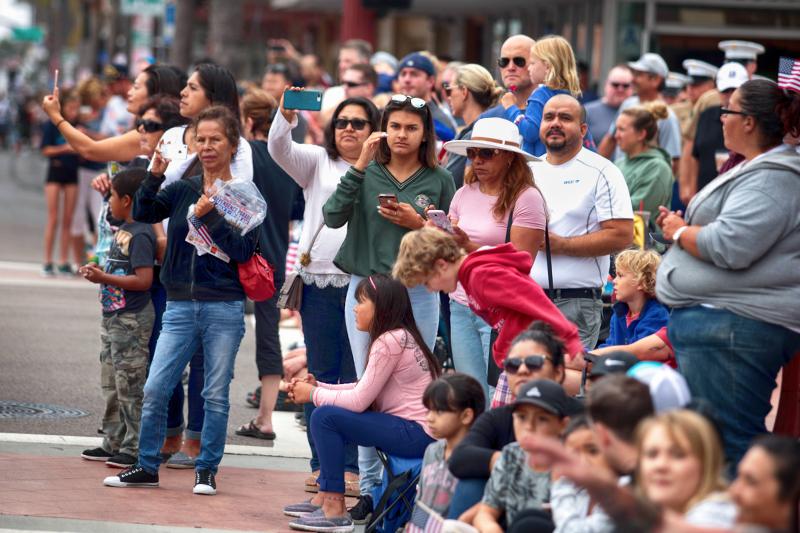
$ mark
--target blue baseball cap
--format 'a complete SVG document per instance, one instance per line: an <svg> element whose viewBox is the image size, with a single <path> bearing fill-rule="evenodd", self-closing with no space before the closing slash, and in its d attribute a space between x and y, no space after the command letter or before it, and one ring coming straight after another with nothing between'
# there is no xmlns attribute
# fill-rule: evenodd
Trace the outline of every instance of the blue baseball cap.
<svg viewBox="0 0 800 533"><path fill-rule="evenodd" d="M414 52L404 57L400 62L397 72L398 74L405 68L414 68L425 72L428 76L432 76L436 73L435 68L431 60L426 56L419 52Z"/></svg>

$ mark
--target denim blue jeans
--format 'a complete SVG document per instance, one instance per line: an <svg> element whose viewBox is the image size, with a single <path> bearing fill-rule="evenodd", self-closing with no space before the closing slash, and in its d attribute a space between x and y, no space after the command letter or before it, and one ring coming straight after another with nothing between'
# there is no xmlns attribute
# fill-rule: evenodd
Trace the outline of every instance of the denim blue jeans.
<svg viewBox="0 0 800 533"><path fill-rule="evenodd" d="M429 292L423 285L408 289L416 325L429 348L433 350L438 330L440 301L438 293ZM356 302L355 294L357 286L364 278L353 274L347 292L345 308L345 319L355 366L356 375L360 379L365 370L367 361L369 338L369 333L356 329L354 310ZM360 486L360 494L370 494L373 487L381 484L382 466L373 447L359 447L358 454L359 458Z"/></svg>
<svg viewBox="0 0 800 533"><path fill-rule="evenodd" d="M201 450L196 462L196 470L208 469L215 473L223 455L227 429L229 406L229 386L232 378L235 358L245 331L244 320L244 300L215 302L203 301L168 301L155 354L145 386L140 441L139 463L147 472L156 473L161 462L160 451L165 436L168 402L175 386L180 380L182 372L194 354L202 345L205 367L203 392L205 416L201 439Z"/></svg>
<svg viewBox="0 0 800 533"><path fill-rule="evenodd" d="M490 352L492 328L468 307L450 299L450 314L451 342L454 366L456 370L474 377L483 386L487 409L490 403L495 388L488 386L487 370Z"/></svg>
<svg viewBox="0 0 800 533"><path fill-rule="evenodd" d="M743 317L723 309L695 306L695 307L673 309L668 329L669 338L674 347L679 369L686 379L693 395L711 402L722 427L724 448L727 458L734 467L745 453L754 437L766 432L765 419L771 408L770 400L779 370L789 361L800 346L800 334L776 325Z"/></svg>
<svg viewBox="0 0 800 533"><path fill-rule="evenodd" d="M467 510L482 500L488 479L484 478L465 478L459 480L455 487L448 512L448 516L444 518L456 519Z"/></svg>
<svg viewBox="0 0 800 533"><path fill-rule="evenodd" d="M344 471L345 445L349 443L373 449L377 447L388 454L406 458L422 458L428 445L434 441L417 422L411 421L390 414L368 411L359 414L337 406L320 406L315 410L309 423L309 428L318 446L321 468L319 482L321 491L343 493L345 488L344 479Z"/></svg>
<svg viewBox="0 0 800 533"><path fill-rule="evenodd" d="M305 337L307 364L308 370L321 382L333 384L355 382L356 376L350 344L345 323L345 303L347 287L332 287L320 288L315 285L304 285L302 303L300 311L305 331L315 333ZM358 474L358 456L357 447L353 444L345 444L345 471ZM310 465L312 471L320 470L320 463L312 432L308 430L307 435L312 454ZM310 420L315 409L313 402L304 404L306 420Z"/></svg>

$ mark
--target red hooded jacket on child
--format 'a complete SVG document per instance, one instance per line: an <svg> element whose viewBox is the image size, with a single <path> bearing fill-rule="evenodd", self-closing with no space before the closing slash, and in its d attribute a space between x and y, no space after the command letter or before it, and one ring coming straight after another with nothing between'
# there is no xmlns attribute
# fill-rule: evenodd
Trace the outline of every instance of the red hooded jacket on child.
<svg viewBox="0 0 800 533"><path fill-rule="evenodd" d="M539 320L546 322L564 342L569 360L584 351L576 326L566 318L547 296L543 290L529 275L533 262L529 253L516 250L510 242L493 247L482 248L468 255L459 269L458 278L468 297L470 308L493 328L500 331L493 347L493 357L498 366L502 367L512 340L533 322Z"/></svg>

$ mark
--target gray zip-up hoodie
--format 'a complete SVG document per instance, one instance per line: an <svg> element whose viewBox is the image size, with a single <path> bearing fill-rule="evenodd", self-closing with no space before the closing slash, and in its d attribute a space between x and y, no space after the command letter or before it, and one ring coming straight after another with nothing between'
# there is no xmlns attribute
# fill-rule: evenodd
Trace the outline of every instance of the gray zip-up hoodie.
<svg viewBox="0 0 800 533"><path fill-rule="evenodd" d="M709 304L748 318L782 326L800 333L800 155L787 147L764 154L737 172L730 172L716 178L695 196L687 208L686 219L688 224L702 226L697 238L697 245L702 259L695 258L679 246L672 246L663 259L658 271L656 289L660 302L673 307L687 307L702 304Z"/></svg>

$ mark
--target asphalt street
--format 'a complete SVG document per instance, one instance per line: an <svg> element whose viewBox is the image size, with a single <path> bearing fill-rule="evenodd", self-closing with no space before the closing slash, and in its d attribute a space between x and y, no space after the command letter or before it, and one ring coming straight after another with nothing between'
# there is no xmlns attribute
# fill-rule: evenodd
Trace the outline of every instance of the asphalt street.
<svg viewBox="0 0 800 533"><path fill-rule="evenodd" d="M41 263L45 206L43 189L46 161L35 151L24 151L20 154L0 151L0 234L0 402L24 402L53 405L72 415L69 410L82 410L86 416L45 418L7 417L7 411L0 410L0 433L20 433L81 436L97 436L103 404L99 384L99 325L101 316L96 287L82 279L41 278L38 273ZM257 413L244 402L245 394L258 385L254 357L253 325L248 315L246 334L237 357L234 380L231 385L231 403L228 444L270 446L270 442L234 435L237 426L250 420ZM282 331L282 340L286 344L298 338L296 330ZM293 427L288 414L280 413L283 427ZM302 445L303 435L293 435L293 442Z"/></svg>

